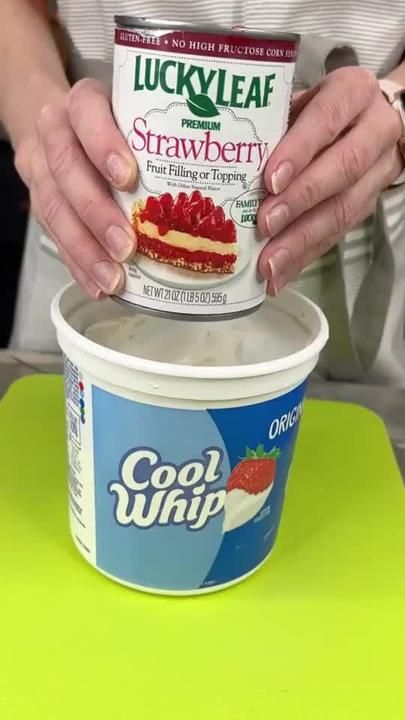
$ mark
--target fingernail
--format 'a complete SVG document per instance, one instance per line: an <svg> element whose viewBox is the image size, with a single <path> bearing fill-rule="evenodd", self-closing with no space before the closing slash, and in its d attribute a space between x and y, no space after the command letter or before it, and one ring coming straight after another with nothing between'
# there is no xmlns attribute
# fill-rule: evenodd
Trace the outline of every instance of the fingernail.
<svg viewBox="0 0 405 720"><path fill-rule="evenodd" d="M125 186L130 181L132 174L132 168L128 161L122 156L116 153L111 153L107 158L106 165L113 183L118 186Z"/></svg>
<svg viewBox="0 0 405 720"><path fill-rule="evenodd" d="M119 262L122 262L130 256L134 248L135 239L133 234L126 232L123 227L112 225L107 229L105 237L107 245L111 251L113 258Z"/></svg>
<svg viewBox="0 0 405 720"><path fill-rule="evenodd" d="M100 289L109 295L117 289L121 282L121 273L119 267L107 261L98 261L94 268L94 272L97 283Z"/></svg>
<svg viewBox="0 0 405 720"><path fill-rule="evenodd" d="M277 234L287 225L289 217L289 206L285 203L281 203L273 208L267 216L266 218L266 222L269 238L273 237Z"/></svg>
<svg viewBox="0 0 405 720"><path fill-rule="evenodd" d="M277 195L283 191L288 185L293 175L293 167L291 161L283 161L273 173L271 177L271 181L273 193Z"/></svg>
<svg viewBox="0 0 405 720"><path fill-rule="evenodd" d="M101 298L102 292L98 286L90 279L87 279L86 284L86 288L87 290L90 294L93 299L97 300Z"/></svg>
<svg viewBox="0 0 405 720"><path fill-rule="evenodd" d="M268 260L270 270L269 287L271 294L278 295L279 293L287 283L288 274L288 270L291 263L291 252L285 248L279 248L272 253Z"/></svg>

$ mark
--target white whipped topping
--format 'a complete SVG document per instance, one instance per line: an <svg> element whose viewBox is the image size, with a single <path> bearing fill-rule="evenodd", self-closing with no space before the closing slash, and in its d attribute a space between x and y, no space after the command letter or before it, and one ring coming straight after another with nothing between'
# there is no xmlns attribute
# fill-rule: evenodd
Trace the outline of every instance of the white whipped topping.
<svg viewBox="0 0 405 720"><path fill-rule="evenodd" d="M104 310L102 320L90 324L84 334L90 340L109 348L122 353L150 360L184 365L203 366L228 366L249 364L268 361L287 356L303 348L310 339L309 331L293 317L279 311L268 302L253 314L228 321L200 322L174 320L169 318L149 316L136 311L122 309L122 316L117 317L116 306L113 313L108 311L109 301L98 306Z"/></svg>
<svg viewBox="0 0 405 720"><path fill-rule="evenodd" d="M273 485L271 485L263 491L255 495L249 493L242 489L237 488L227 493L224 510L224 515L223 532L228 532L246 523L256 516L264 505L269 495Z"/></svg>

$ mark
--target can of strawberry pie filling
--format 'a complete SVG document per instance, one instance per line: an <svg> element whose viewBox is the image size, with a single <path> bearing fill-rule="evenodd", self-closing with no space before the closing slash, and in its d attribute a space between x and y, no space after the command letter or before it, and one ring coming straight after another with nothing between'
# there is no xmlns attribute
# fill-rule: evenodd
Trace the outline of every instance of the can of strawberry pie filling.
<svg viewBox="0 0 405 720"><path fill-rule="evenodd" d="M202 27L116 16L113 92L113 110L117 123L136 159L139 171L139 182L132 193L113 192L117 201L133 224L138 243L136 256L126 267L126 286L119 299L146 311L195 320L226 319L251 312L263 303L266 290L265 281L258 275L257 262L264 243L256 229L258 208L267 194L262 176L270 155L287 128L293 77L299 37L240 28L235 30L213 26Z"/></svg>

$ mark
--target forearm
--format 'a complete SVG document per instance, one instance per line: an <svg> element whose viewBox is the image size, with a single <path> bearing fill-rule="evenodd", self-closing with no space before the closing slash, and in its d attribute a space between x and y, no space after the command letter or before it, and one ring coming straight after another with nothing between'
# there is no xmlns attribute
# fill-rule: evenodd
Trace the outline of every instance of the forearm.
<svg viewBox="0 0 405 720"><path fill-rule="evenodd" d="M1 0L0 5L0 122L5 126L15 150L33 133L39 112L43 106L67 91L69 87L60 57L48 23L30 4L27 0Z"/></svg>

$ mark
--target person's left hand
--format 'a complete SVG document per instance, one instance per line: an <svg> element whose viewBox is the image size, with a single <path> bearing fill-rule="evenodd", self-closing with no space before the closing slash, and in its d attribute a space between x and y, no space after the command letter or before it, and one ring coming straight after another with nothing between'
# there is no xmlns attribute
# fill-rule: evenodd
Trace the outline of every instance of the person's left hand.
<svg viewBox="0 0 405 720"><path fill-rule="evenodd" d="M271 155L265 171L265 182L270 195L262 204L258 216L258 228L262 235L270 240L260 256L259 271L268 281L268 292L274 296L305 267L328 251L342 235L365 219L374 211L379 193L398 177L403 166L397 144L401 131L401 119L382 94L375 76L366 69L352 67L337 70L328 75L317 87L299 95L293 103L292 125Z"/></svg>

